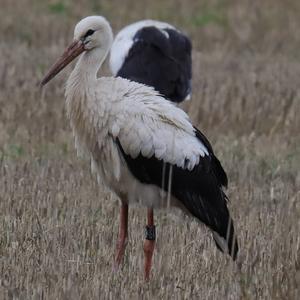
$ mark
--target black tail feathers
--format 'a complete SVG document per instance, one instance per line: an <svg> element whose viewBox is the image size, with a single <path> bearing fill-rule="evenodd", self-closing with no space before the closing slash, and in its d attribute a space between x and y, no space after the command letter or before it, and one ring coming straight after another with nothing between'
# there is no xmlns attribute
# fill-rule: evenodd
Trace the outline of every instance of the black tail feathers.
<svg viewBox="0 0 300 300"><path fill-rule="evenodd" d="M233 260L236 260L239 248L238 245L237 237L236 237L233 224L233 220L230 218L227 226L226 231L224 230L221 235L213 230L213 235L217 248L221 251L225 253L227 253L231 256Z"/></svg>

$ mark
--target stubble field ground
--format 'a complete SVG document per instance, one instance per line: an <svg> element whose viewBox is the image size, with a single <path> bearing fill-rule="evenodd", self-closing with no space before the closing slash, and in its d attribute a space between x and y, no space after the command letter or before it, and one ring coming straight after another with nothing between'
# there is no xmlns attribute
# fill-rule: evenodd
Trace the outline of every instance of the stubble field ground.
<svg viewBox="0 0 300 300"><path fill-rule="evenodd" d="M299 299L300 291L300 172L300 53L300 4L298 0L210 1L153 1L84 1L56 0L48 1L26 0L17 1L1 0L0 21L0 271L0 299L247 299ZM105 15L111 23L115 32L130 22L145 18L161 19L172 23L185 30L193 40L193 98L184 107L197 127L207 135L229 176L229 188L230 208L235 221L240 245L240 253L237 264L217 251L208 231L192 220L162 211L156 214L158 237L151 283L144 283L142 275L145 208L132 208L130 212L130 228L129 241L123 266L118 273L112 273L112 263L118 228L118 199L98 186L90 174L88 161L77 159L69 126L65 117L63 87L69 69L56 79L42 92L38 86L39 81L47 69L71 40L73 27L78 20L90 14ZM106 65L103 73L110 74Z"/></svg>

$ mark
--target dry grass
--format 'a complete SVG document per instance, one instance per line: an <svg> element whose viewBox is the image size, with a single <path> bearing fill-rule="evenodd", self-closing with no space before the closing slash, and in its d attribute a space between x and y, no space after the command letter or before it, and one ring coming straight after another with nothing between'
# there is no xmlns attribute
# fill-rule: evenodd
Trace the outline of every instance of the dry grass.
<svg viewBox="0 0 300 300"><path fill-rule="evenodd" d="M76 1L76 6L67 0L53 1L22 0L17 3L9 0L2 0L0 15L0 223L0 299L141 299L298 299L300 294L300 205L299 201L300 131L300 66L299 55L300 37L297 31L300 25L300 1L233 1L122 1ZM230 185L228 192L231 210L236 222L241 251L237 265L217 251L207 231L190 220L162 212L157 212L158 242L154 262L153 280L147 285L142 281L142 245L145 211L141 208L131 209L130 237L123 268L117 275L111 272L114 246L117 232L118 203L114 196L101 190L90 176L88 163L77 159L73 149L73 143L63 108L63 84L66 74L60 76L42 93L37 86L44 71L71 39L73 26L78 19L92 13L104 14L111 20L115 30L130 22L144 17L161 18L185 28L194 41L194 98L186 107L196 125L210 138L229 175Z"/></svg>

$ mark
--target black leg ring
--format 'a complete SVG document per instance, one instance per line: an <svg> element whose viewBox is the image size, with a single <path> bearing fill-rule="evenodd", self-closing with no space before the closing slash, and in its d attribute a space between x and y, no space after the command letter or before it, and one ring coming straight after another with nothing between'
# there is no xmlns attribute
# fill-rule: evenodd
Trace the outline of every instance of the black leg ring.
<svg viewBox="0 0 300 300"><path fill-rule="evenodd" d="M156 230L154 225L152 226L148 226L148 224L145 228L145 239L150 240L155 240L156 238Z"/></svg>

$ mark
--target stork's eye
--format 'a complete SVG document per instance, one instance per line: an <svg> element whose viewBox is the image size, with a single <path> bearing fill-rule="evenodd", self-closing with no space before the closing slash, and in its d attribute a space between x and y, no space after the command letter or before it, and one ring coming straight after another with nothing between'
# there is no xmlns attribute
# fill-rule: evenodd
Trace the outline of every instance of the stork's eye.
<svg viewBox="0 0 300 300"><path fill-rule="evenodd" d="M95 31L96 30L89 29L84 36L84 38L85 38L92 35Z"/></svg>

